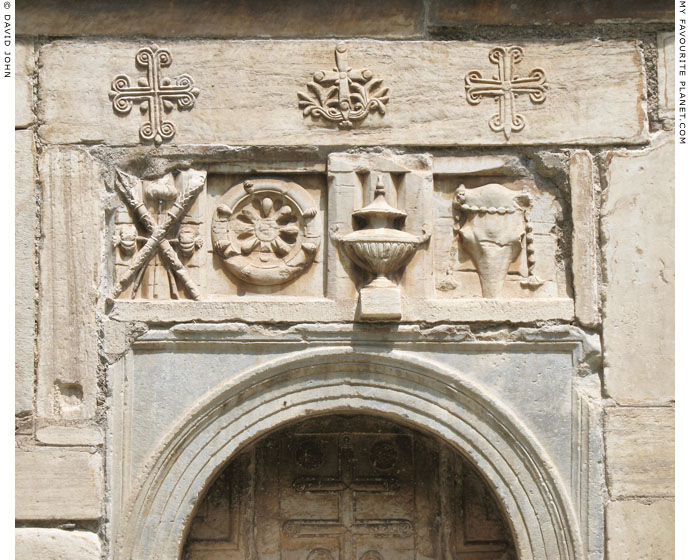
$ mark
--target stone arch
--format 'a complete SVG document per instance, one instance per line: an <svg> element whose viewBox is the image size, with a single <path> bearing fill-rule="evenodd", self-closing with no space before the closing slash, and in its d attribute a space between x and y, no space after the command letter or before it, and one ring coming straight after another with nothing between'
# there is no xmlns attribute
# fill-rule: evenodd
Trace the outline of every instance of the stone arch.
<svg viewBox="0 0 690 560"><path fill-rule="evenodd" d="M490 483L509 520L518 558L540 560L580 560L584 555L575 515L558 474L545 452L525 426L500 402L468 381L459 373L401 352L382 354L330 348L296 353L246 372L209 393L176 429L149 463L147 474L138 484L138 491L127 509L129 518L116 537L116 556L129 559L178 560L197 501L209 483L237 451L272 430L309 415L345 411L379 414L430 433L444 440L466 456Z"/></svg>

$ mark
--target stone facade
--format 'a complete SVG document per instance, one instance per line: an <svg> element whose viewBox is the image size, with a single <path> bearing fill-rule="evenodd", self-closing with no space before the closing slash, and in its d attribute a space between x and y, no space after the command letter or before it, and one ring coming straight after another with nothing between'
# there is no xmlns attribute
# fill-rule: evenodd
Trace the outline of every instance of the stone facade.
<svg viewBox="0 0 690 560"><path fill-rule="evenodd" d="M203 559L377 560L410 559L664 560L673 557L674 457L674 232L672 12L663 2L588 3L576 13L568 2L487 2L458 9L449 1L296 2L291 10L259 2L150 2L63 6L42 0L17 8L16 145L16 557L90 560Z"/></svg>

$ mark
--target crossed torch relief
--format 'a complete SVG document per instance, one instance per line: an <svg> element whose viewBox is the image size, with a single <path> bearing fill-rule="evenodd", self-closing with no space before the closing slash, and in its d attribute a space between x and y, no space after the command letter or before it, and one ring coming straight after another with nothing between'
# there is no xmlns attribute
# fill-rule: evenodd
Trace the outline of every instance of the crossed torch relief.
<svg viewBox="0 0 690 560"><path fill-rule="evenodd" d="M536 68L531 71L528 77L519 77L516 73L515 65L523 59L524 54L522 48L517 46L505 47L494 47L489 54L489 61L498 66L498 73L490 79L482 77L481 71L473 70L467 73L465 80L467 102L473 105L479 104L484 97L493 97L498 104L498 113L492 116L489 121L490 130L504 133L506 140L510 138L511 132L519 132L525 127L526 121L523 115L517 113L516 104L518 96L527 94L533 103L543 103L546 98L546 79L544 70Z"/></svg>
<svg viewBox="0 0 690 560"><path fill-rule="evenodd" d="M136 295L147 265L158 254L167 269L173 298L177 297L175 277L179 279L189 297L198 301L202 295L172 244L177 242L182 253L187 253L186 242L181 239L176 241L168 238L192 206L205 185L206 172L193 170L185 172L182 190L179 194L174 187L166 193L163 188L148 194L158 202L159 208L164 199L175 200L165 212L157 212L155 218L145 204L135 193L133 178L117 170L115 182L115 189L140 227L149 236L137 238L145 243L133 256L127 269L116 282L110 299L116 299L133 283L132 298Z"/></svg>

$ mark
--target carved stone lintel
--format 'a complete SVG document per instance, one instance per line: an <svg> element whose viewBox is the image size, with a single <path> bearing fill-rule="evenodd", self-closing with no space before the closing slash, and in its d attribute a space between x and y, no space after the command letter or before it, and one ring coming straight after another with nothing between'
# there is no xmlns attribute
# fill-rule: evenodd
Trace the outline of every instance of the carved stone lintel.
<svg viewBox="0 0 690 560"><path fill-rule="evenodd" d="M492 183L468 190L461 184L456 191L454 205L464 221L458 230L461 245L470 255L477 269L484 297L495 298L499 296L511 263L516 260L525 246L528 263L528 279L522 283L526 287L533 288L541 286L542 282L534 276L535 259L533 246L532 227L527 214L532 199L526 191L515 191L496 183Z"/></svg>
<svg viewBox="0 0 690 560"><path fill-rule="evenodd" d="M278 285L294 279L306 270L312 263L320 246L322 226L320 216L309 193L295 182L263 178L244 182L230 189L221 199L214 214L212 225L212 238L214 250L228 270L239 279L255 285Z"/></svg>
<svg viewBox="0 0 690 560"><path fill-rule="evenodd" d="M532 103L543 103L546 98L546 79L544 70L537 68L532 70L528 77L520 77L515 74L515 66L523 59L523 49L517 46L505 47L494 47L489 54L489 60L498 67L498 75L491 78L483 78L481 72L477 70L473 70L467 73L465 80L466 86L466 98L469 104L479 104L483 97L492 97L498 102L499 111L489 119L489 127L496 132L503 132L508 141L512 132L519 132L524 128L526 121L523 115L517 113L515 105L519 95L528 95Z"/></svg>
<svg viewBox="0 0 690 560"><path fill-rule="evenodd" d="M179 110L187 110L192 108L200 92L189 75L183 74L174 78L166 78L161 75L161 69L171 66L172 58L169 50L154 45L139 49L135 58L137 67L146 71L146 76L138 79L136 85L132 86L128 75L120 74L113 79L109 96L115 112L122 115L128 115L134 103L141 103L141 112L148 115L148 121L141 126L139 132L141 140L145 142L152 141L156 144L171 140L176 132L176 126L172 122L164 120L165 114L171 112L176 104Z"/></svg>
<svg viewBox="0 0 690 560"><path fill-rule="evenodd" d="M346 44L339 44L335 50L336 67L331 71L318 71L313 74L313 81L307 83L308 94L298 92L299 106L303 111L304 116L310 115L314 118L322 118L328 121L337 123L341 129L349 129L353 127L353 122L364 120L371 111L385 114L385 106L389 100L389 89L382 87L382 79L373 79L373 73L367 69L353 69L348 65L347 56L348 52Z"/></svg>

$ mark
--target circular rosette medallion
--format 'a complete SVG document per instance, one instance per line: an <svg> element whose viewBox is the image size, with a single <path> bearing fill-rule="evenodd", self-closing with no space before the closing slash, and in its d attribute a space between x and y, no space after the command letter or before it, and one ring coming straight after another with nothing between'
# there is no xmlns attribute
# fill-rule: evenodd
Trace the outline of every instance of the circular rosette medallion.
<svg viewBox="0 0 690 560"><path fill-rule="evenodd" d="M322 227L319 214L309 193L296 183L275 179L249 180L233 187L222 197L213 217L212 236L214 250L220 257L229 271L241 280L257 285L276 285L290 281L302 273L313 261L320 245Z"/></svg>

